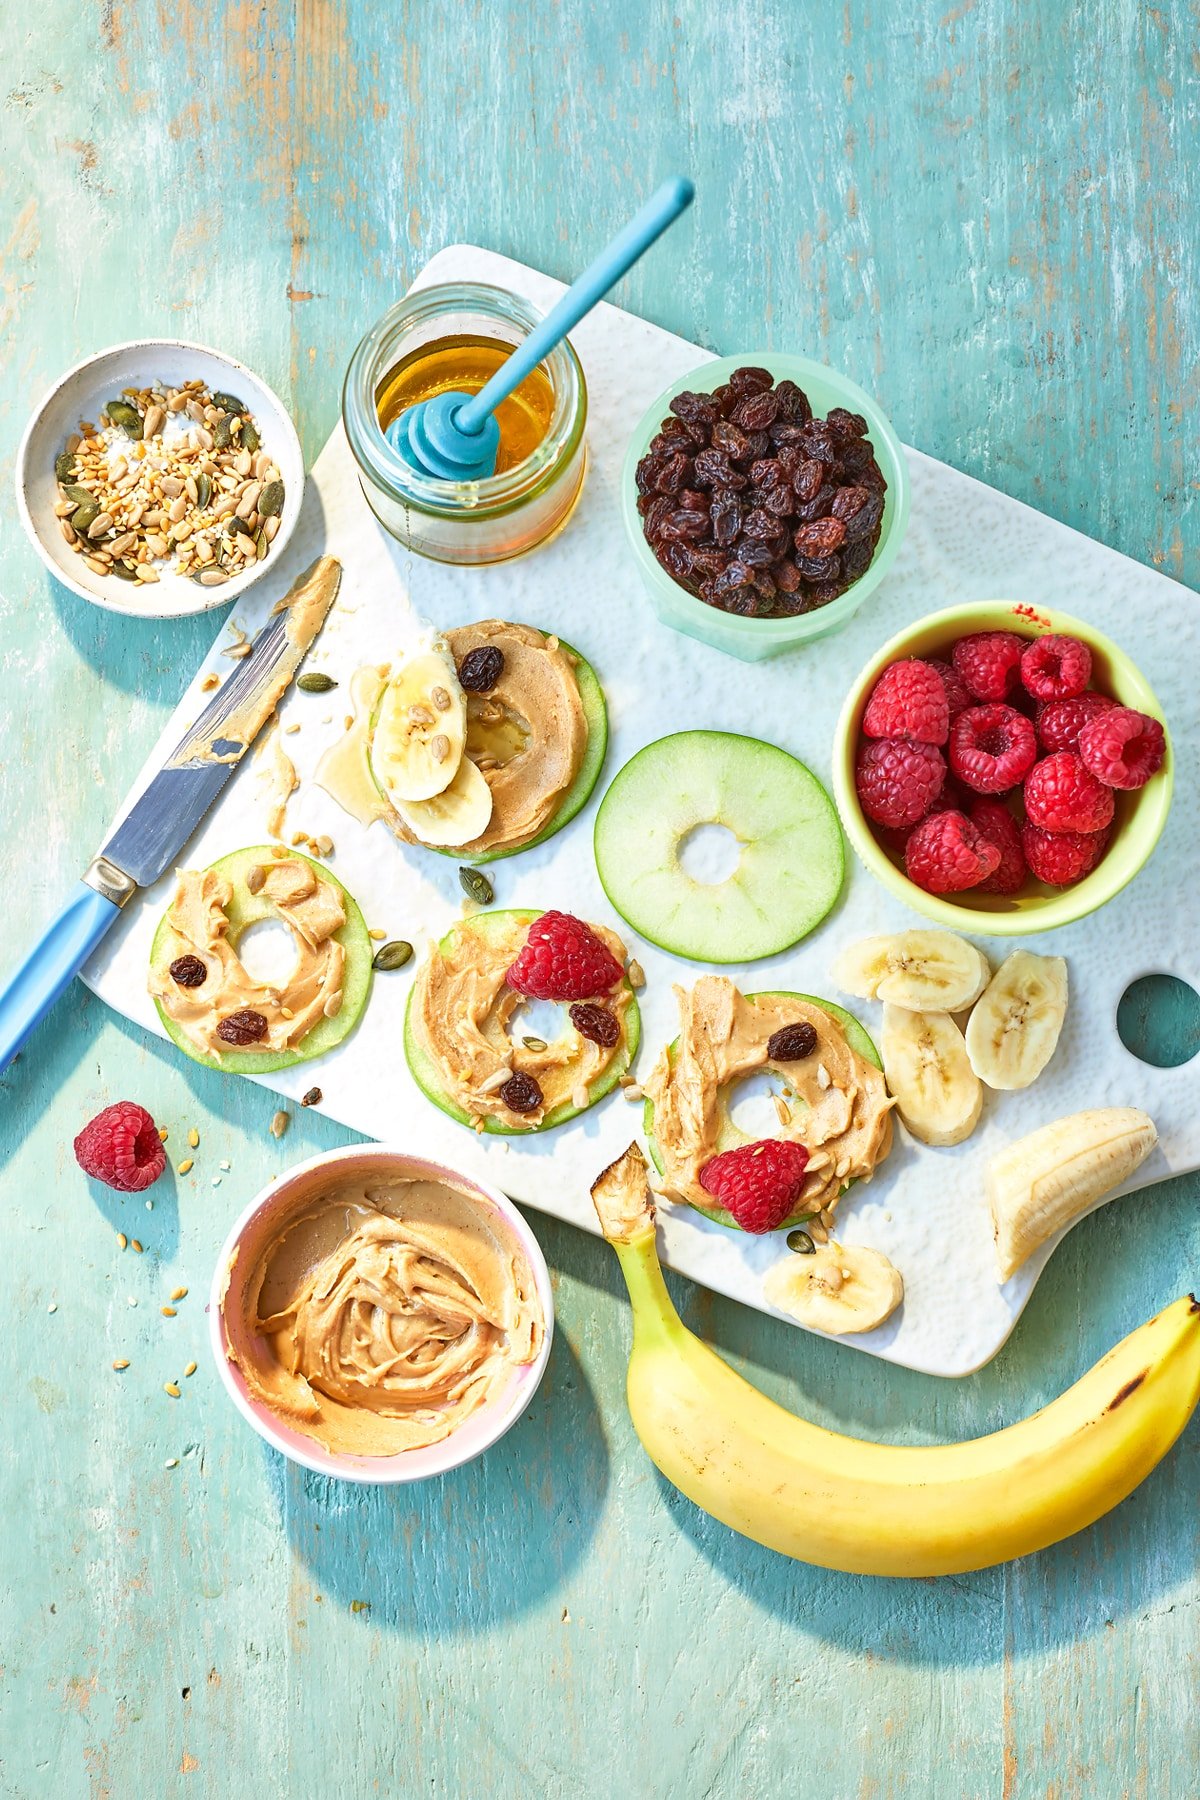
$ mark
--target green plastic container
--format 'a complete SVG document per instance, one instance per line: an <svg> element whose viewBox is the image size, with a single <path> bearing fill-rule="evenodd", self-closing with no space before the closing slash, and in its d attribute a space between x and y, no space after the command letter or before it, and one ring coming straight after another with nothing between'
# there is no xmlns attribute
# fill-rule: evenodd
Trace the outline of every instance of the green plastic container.
<svg viewBox="0 0 1200 1800"><path fill-rule="evenodd" d="M621 500L627 536L654 611L663 624L747 662L761 661L830 635L844 627L885 576L894 561L906 529L909 507L909 480L903 447L883 412L861 388L832 369L803 357L766 351L755 351L706 362L668 386L645 414L632 435L623 466ZM868 422L870 442L888 485L880 537L873 560L864 574L836 600L810 613L791 618L751 619L725 613L701 601L673 580L659 564L645 540L637 508L636 467L668 413L670 401L683 390L710 391L725 383L733 371L746 364L768 369L776 380L791 379L805 391L817 416L839 406L862 415Z"/></svg>

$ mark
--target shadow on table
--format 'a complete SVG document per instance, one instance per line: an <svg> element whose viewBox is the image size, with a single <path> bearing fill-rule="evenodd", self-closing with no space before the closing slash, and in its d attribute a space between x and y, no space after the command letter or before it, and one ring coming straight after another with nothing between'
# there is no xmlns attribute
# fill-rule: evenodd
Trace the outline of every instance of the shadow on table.
<svg viewBox="0 0 1200 1800"><path fill-rule="evenodd" d="M136 694L141 700L174 705L207 653L218 630L220 609L165 620L114 613L84 600L47 575L46 593L63 629L80 656L111 686Z"/></svg>
<svg viewBox="0 0 1200 1800"><path fill-rule="evenodd" d="M539 1393L517 1425L481 1458L437 1479L405 1487L359 1487L312 1474L267 1450L268 1472L293 1552L307 1566L322 1597L360 1611L366 1602L372 1623L435 1639L474 1634L525 1611L561 1588L586 1552L603 1508L608 1482L608 1454L594 1397L574 1350L559 1331ZM571 1443L571 1457L563 1457L562 1444Z"/></svg>

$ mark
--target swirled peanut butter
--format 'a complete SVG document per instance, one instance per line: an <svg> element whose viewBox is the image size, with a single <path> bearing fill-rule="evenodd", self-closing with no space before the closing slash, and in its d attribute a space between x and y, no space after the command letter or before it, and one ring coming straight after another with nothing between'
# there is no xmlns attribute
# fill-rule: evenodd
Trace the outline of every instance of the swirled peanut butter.
<svg viewBox="0 0 1200 1800"><path fill-rule="evenodd" d="M536 1360L544 1339L545 1321L532 1269L503 1220L468 1192L443 1181L398 1179L365 1182L360 1178L332 1185L288 1219L259 1248L243 1281L232 1262L222 1303L230 1359L240 1367L250 1392L286 1424L336 1453L382 1457L440 1442L487 1403L503 1396L519 1368Z"/></svg>

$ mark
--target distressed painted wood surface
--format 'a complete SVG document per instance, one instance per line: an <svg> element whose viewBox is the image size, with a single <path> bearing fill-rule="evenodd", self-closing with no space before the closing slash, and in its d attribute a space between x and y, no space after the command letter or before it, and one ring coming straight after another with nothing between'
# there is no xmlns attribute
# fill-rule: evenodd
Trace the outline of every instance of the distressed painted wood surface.
<svg viewBox="0 0 1200 1800"><path fill-rule="evenodd" d="M1006 0L798 8L783 0L599 6L217 0L202 8L41 0L0 17L0 595L5 699L0 721L8 960L75 875L212 632L212 620L162 626L113 619L54 589L21 536L10 499L14 452L28 408L64 365L110 340L170 331L234 349L290 397L310 457L337 418L339 379L354 339L440 245L469 237L566 277L664 171L688 169L700 188L692 219L624 285L623 303L722 352L769 342L826 358L873 386L907 440L1194 584L1197 222L1196 9L1100 0L1086 10ZM1112 1518L1059 1549L1007 1568L939 1583L866 1582L794 1566L732 1536L662 1487L634 1442L621 1397L628 1313L604 1247L562 1225L534 1219L555 1273L561 1332L542 1394L519 1428L483 1462L414 1494L342 1490L268 1456L232 1414L206 1364L201 1299L227 1218L284 1161L340 1141L337 1128L302 1115L281 1147L267 1137L271 1097L199 1070L74 991L0 1091L6 1294L0 1614L0 1793L7 1796L490 1794L709 1796L1191 1796L1196 1790L1198 1432ZM788 1404L843 1428L919 1442L972 1435L1027 1412L1059 1390L1118 1336L1197 1279L1196 1184L1163 1185L1083 1224L1058 1254L1008 1348L982 1374L953 1386L880 1365L683 1286L684 1316ZM138 1097L169 1127L175 1161L197 1126L196 1170L156 1186L154 1211L89 1186L72 1163L71 1136L103 1102ZM1159 1040L1195 1028L1160 995L1141 1025ZM174 1403L160 1385L194 1356L201 1366ZM172 1321L157 1308L177 1283L192 1290ZM143 1256L117 1250L117 1229L141 1236Z"/></svg>

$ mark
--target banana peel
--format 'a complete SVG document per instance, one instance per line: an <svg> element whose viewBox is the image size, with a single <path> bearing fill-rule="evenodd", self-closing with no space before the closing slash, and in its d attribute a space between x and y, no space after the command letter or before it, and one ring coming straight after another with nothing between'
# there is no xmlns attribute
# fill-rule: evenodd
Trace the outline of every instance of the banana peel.
<svg viewBox="0 0 1200 1800"><path fill-rule="evenodd" d="M602 1229L617 1255L631 1298L634 1327L626 1394L635 1429L652 1462L687 1498L738 1533L800 1561L849 1573L925 1577L977 1570L1043 1549L1088 1526L1126 1498L1170 1449L1200 1401L1200 1303L1191 1295L1178 1300L1125 1338L1058 1399L1027 1419L976 1441L932 1447L887 1446L831 1432L797 1417L756 1390L682 1324L667 1292L656 1248L654 1207L641 1150L634 1144L596 1180L591 1192Z"/></svg>

